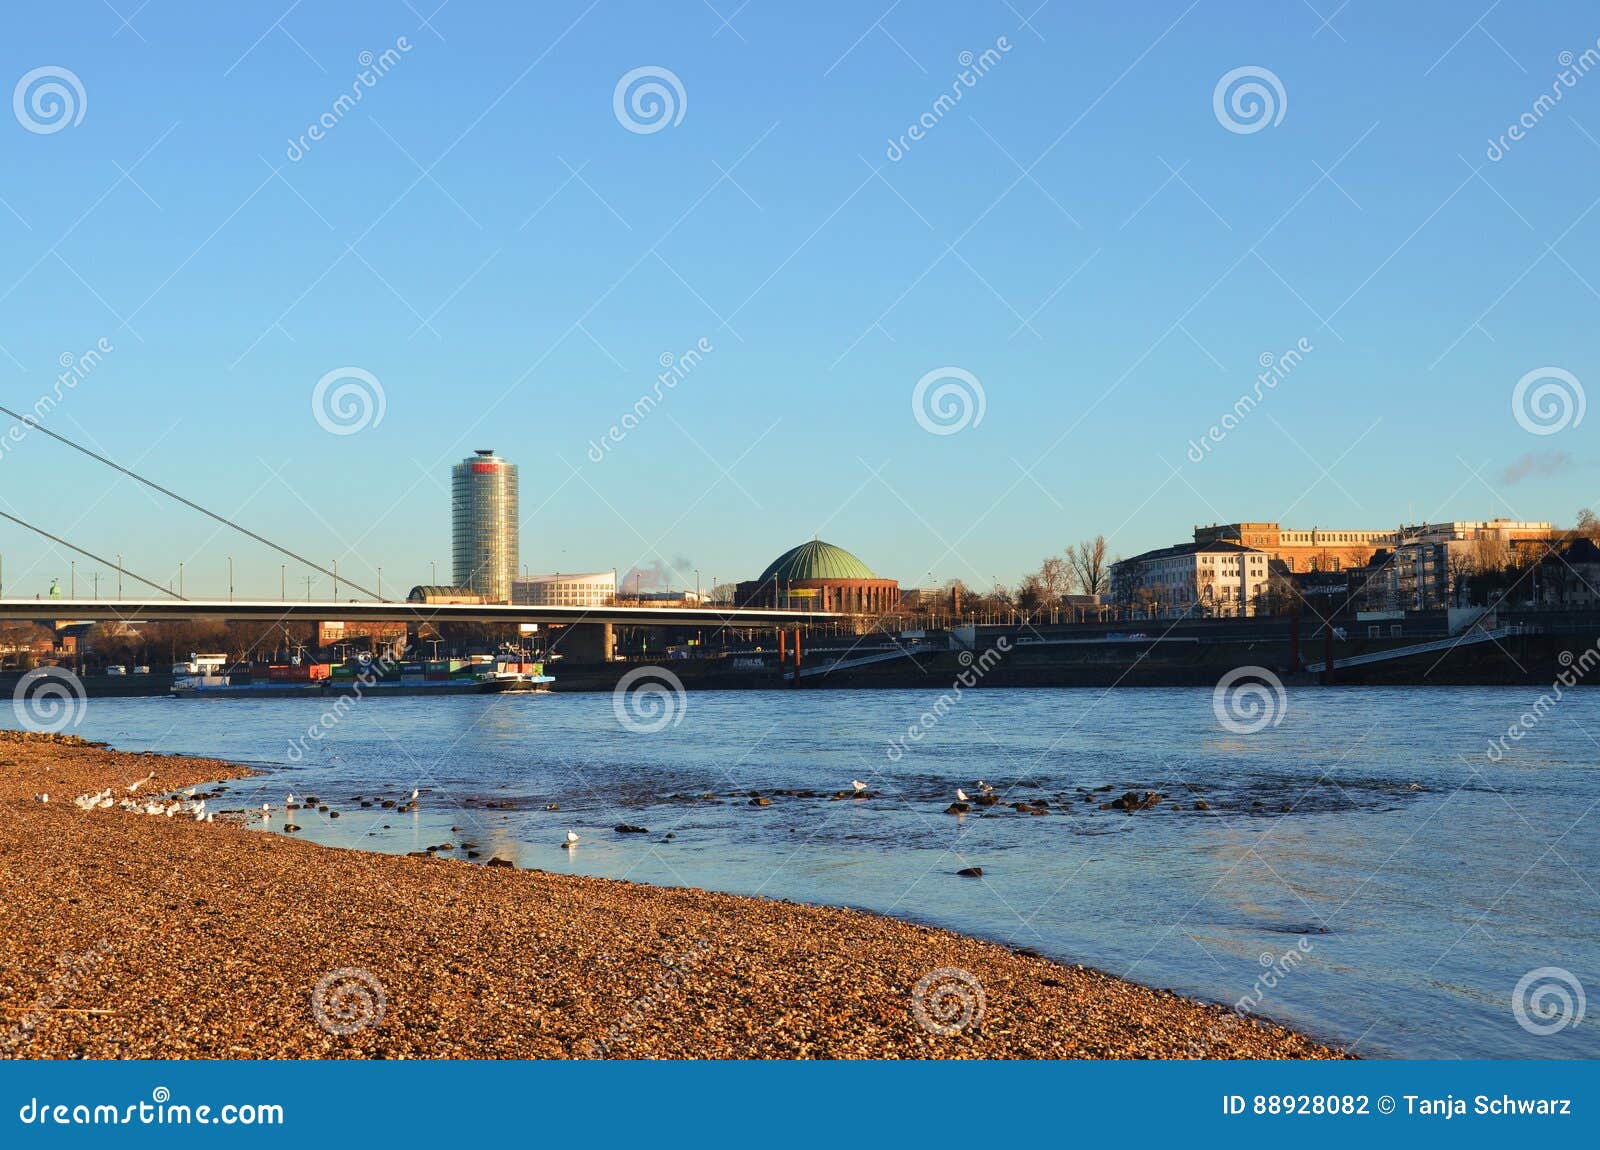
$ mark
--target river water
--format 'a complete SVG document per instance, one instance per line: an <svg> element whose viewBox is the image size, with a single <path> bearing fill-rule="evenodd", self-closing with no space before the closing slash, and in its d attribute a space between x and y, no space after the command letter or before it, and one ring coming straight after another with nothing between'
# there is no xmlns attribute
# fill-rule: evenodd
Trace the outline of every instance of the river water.
<svg viewBox="0 0 1600 1150"><path fill-rule="evenodd" d="M1510 688L1302 688L1268 704L1275 722L1248 733L1225 726L1207 689L975 690L938 707L939 691L696 692L656 697L660 711L616 710L612 694L367 699L335 715L328 700L91 699L76 733L120 747L218 756L265 768L262 778L235 782L214 807L274 806L267 828L280 831L285 794L314 794L342 816L296 811L303 839L397 853L464 841L528 867L864 908L936 924L1261 1013L1367 1057L1600 1057L1600 1018L1575 1019L1583 991L1600 989L1600 838L1590 814L1600 801L1600 693L1572 693L1492 762L1485 747L1528 710L1539 693ZM1099 806L1129 789L1166 794L1160 805L1131 814ZM946 815L958 786L975 796L982 779L1005 803ZM422 791L415 814L359 803L407 798ZM868 783L872 798L834 800L854 779ZM1043 799L1049 814L1018 813L1005 804ZM648 827L649 834L616 833L619 822ZM765 792L771 806L751 805L748 791Z"/></svg>

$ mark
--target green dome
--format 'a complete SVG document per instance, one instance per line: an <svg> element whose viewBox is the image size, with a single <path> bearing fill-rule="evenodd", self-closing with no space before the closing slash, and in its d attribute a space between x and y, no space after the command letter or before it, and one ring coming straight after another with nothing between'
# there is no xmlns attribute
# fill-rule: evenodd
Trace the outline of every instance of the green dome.
<svg viewBox="0 0 1600 1150"><path fill-rule="evenodd" d="M855 556L841 548L819 540L811 540L784 553L765 570L760 578L762 584L775 580L781 583L797 582L807 580L836 580L875 579L873 572Z"/></svg>

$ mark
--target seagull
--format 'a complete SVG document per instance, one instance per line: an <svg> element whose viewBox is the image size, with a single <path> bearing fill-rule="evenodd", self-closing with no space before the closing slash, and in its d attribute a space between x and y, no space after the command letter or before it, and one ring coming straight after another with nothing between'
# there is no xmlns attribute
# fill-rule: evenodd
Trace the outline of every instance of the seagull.
<svg viewBox="0 0 1600 1150"><path fill-rule="evenodd" d="M135 781L127 786L126 789L129 793L135 793L144 784L154 779L155 775L153 771L144 778Z"/></svg>
<svg viewBox="0 0 1600 1150"><path fill-rule="evenodd" d="M852 780L852 786L857 793L866 791L869 785L859 780Z"/></svg>
<svg viewBox="0 0 1600 1150"><path fill-rule="evenodd" d="M579 840L579 836L574 832L568 830L563 847L569 849L575 846Z"/></svg>
<svg viewBox="0 0 1600 1150"><path fill-rule="evenodd" d="M34 796L36 802L46 803L50 802L48 793L42 793Z"/></svg>
<svg viewBox="0 0 1600 1150"><path fill-rule="evenodd" d="M993 787L982 780L978 780L978 787L983 793L988 794L993 792Z"/></svg>
<svg viewBox="0 0 1600 1150"><path fill-rule="evenodd" d="M113 804L113 799L109 792L106 792L99 800L96 805L102 809L109 809Z"/></svg>
<svg viewBox="0 0 1600 1150"><path fill-rule="evenodd" d="M412 801L416 801L419 796L419 792L416 788L412 792L410 797Z"/></svg>
<svg viewBox="0 0 1600 1150"><path fill-rule="evenodd" d="M956 790L956 799L960 802L966 802L970 801L964 790L958 787Z"/></svg>
<svg viewBox="0 0 1600 1150"><path fill-rule="evenodd" d="M289 805L294 803L294 795L291 793L286 796L286 807Z"/></svg>

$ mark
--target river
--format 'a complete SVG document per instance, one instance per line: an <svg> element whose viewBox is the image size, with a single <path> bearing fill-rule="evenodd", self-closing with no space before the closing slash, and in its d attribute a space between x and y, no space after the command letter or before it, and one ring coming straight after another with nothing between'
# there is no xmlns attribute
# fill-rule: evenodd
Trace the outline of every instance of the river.
<svg viewBox="0 0 1600 1150"><path fill-rule="evenodd" d="M1542 714L1529 711L1538 693L1512 688L1301 688L1270 700L1259 731L1222 721L1209 689L969 690L958 698L935 691L777 691L641 695L619 713L612 694L366 699L336 714L330 700L90 699L75 733L121 747L217 756L262 767L261 778L232 783L217 808L273 806L266 828L281 831L284 796L314 794L342 816L296 811L300 838L394 853L472 841L483 862L498 852L527 867L864 908L975 934L1154 985L1251 1009L1366 1057L1600 1057L1597 1019L1575 1020L1584 989L1600 987L1600 840L1587 817L1600 801L1600 694L1575 693ZM981 779L1004 801L960 816L945 813L958 787L976 797ZM1128 790L1162 792L1164 801L1131 814L1099 807ZM1527 711L1534 720L1495 762L1485 748ZM414 814L375 804L407 797L422 792ZM1018 813L1007 804L1040 800L1048 814ZM835 800L864 781L872 797ZM620 822L649 828L649 834L617 833Z"/></svg>

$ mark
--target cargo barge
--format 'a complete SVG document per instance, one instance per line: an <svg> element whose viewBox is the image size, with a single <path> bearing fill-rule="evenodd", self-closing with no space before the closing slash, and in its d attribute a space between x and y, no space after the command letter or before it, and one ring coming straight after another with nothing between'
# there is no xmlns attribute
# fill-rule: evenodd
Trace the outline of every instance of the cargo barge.
<svg viewBox="0 0 1600 1150"><path fill-rule="evenodd" d="M468 659L402 663L382 658L340 664L305 662L267 665L263 679L252 669L229 670L224 656L193 655L188 663L174 664L172 696L179 698L292 698L338 696L422 697L451 695L547 692L554 678L545 674L542 662L483 656Z"/></svg>

